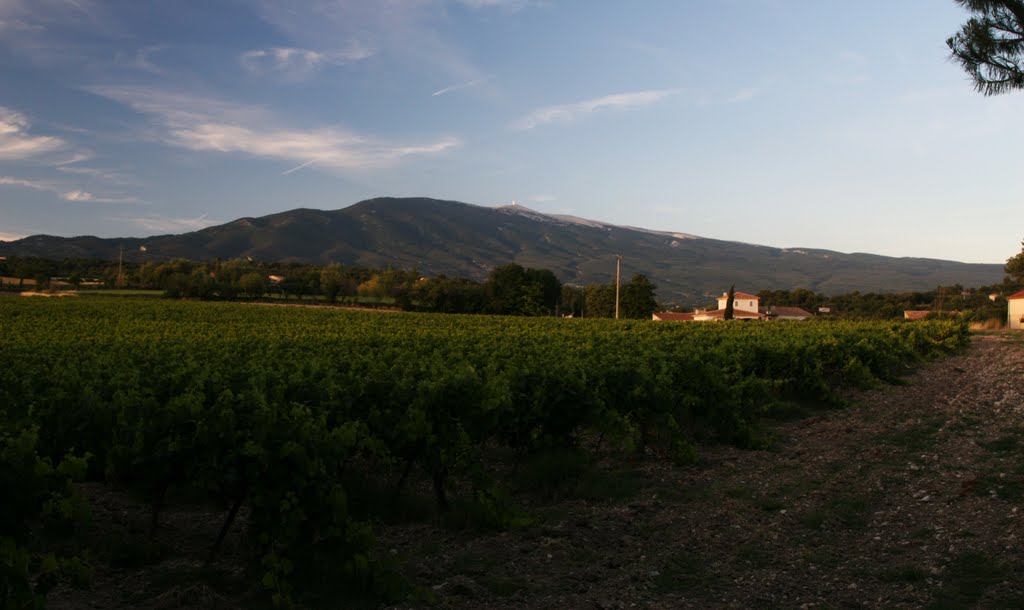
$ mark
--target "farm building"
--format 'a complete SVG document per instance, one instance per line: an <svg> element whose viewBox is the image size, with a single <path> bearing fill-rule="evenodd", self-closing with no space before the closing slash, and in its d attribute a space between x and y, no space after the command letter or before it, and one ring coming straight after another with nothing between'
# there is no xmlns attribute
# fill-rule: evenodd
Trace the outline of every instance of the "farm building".
<svg viewBox="0 0 1024 610"><path fill-rule="evenodd" d="M662 312L657 312L652 314L652 319L658 321L692 321L694 314L690 313Z"/></svg>
<svg viewBox="0 0 1024 610"><path fill-rule="evenodd" d="M928 310L904 310L904 319L912 321L924 319L935 312Z"/></svg>
<svg viewBox="0 0 1024 610"><path fill-rule="evenodd" d="M775 307L765 308L760 306L760 296L739 292L735 292L733 296L733 319L740 320L805 320L811 318L812 314L799 307ZM724 319L725 308L728 303L728 294L724 293L717 299L718 308L711 310L699 310L691 314L682 314L667 312L659 312L652 315L652 320L671 321L720 321Z"/></svg>
<svg viewBox="0 0 1024 610"><path fill-rule="evenodd" d="M693 321L720 321L724 319L725 309L721 308L718 309L694 313ZM733 319L738 320L766 320L769 316L756 310L751 311L734 308Z"/></svg>
<svg viewBox="0 0 1024 610"><path fill-rule="evenodd" d="M800 321L810 319L813 314L799 307L783 307L773 306L769 308L767 313L770 319L785 320L791 320Z"/></svg>
<svg viewBox="0 0 1024 610"><path fill-rule="evenodd" d="M1024 290L1007 297L1008 303L1008 327L1011 329L1024 329Z"/></svg>

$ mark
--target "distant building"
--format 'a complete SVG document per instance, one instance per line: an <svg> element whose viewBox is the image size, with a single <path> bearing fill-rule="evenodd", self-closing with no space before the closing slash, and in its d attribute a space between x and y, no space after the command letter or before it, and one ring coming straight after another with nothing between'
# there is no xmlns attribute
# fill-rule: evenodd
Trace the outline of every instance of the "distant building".
<svg viewBox="0 0 1024 610"><path fill-rule="evenodd" d="M760 306L760 298L756 295L736 291L733 295L733 320L805 320L813 317L811 313L799 307L777 307L765 308ZM680 314L669 312L660 312L652 315L652 319L664 321L719 321L724 320L725 311L729 298L728 292L717 299L717 309L709 310L698 310L691 314Z"/></svg>
<svg viewBox="0 0 1024 610"><path fill-rule="evenodd" d="M695 318L693 313L662 312L661 312L652 313L652 319L658 321L691 321Z"/></svg>
<svg viewBox="0 0 1024 610"><path fill-rule="evenodd" d="M759 298L758 296L736 291L733 296L733 304L734 310L740 310L748 312L759 312ZM725 310L729 297L727 292L718 298L718 310Z"/></svg>
<svg viewBox="0 0 1024 610"><path fill-rule="evenodd" d="M1011 329L1024 329L1024 290L1007 297L1008 303L1008 327Z"/></svg>
<svg viewBox="0 0 1024 610"><path fill-rule="evenodd" d="M935 312L928 310L904 310L904 319L914 321L924 319Z"/></svg>
<svg viewBox="0 0 1024 610"><path fill-rule="evenodd" d="M768 309L768 315L770 319L803 321L812 318L813 314L799 307L782 307L774 306Z"/></svg>

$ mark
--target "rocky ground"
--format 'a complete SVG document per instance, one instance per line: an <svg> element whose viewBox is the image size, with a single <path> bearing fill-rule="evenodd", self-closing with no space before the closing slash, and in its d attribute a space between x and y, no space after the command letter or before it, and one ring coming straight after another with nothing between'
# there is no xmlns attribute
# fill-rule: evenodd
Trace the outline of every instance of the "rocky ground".
<svg viewBox="0 0 1024 610"><path fill-rule="evenodd" d="M378 527L380 547L413 583L431 592L440 608L899 608L1024 607L1024 527L1024 337L1005 335L977 336L966 354L923 366L898 385L851 393L849 407L816 411L805 417L772 424L775 441L770 451L751 451L725 447L703 448L697 465L678 467L657 459L638 464L568 464L560 484L538 487L528 466L516 475L530 490L515 496L535 522L504 534L444 527L425 521ZM255 598L243 588L237 568L202 568L202 548L221 517L171 510L156 548L110 547L129 557L99 570L93 591L61 590L50 596L51 607L143 607L147 608L248 607ZM102 524L145 523L145 505L132 505L93 488L94 513ZM536 472L550 478L550 465Z"/></svg>

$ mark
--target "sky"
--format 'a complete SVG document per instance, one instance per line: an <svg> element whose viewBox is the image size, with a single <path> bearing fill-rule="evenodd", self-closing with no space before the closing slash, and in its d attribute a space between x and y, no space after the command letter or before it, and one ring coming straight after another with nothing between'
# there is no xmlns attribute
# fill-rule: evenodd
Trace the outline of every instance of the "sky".
<svg viewBox="0 0 1024 610"><path fill-rule="evenodd" d="M1019 252L1024 231L1024 93L982 97L950 57L945 42L969 16L951 0L866 0L852 3L788 0L0 0L0 240L39 234L114 237L175 233L301 207L335 210L377 196L423 196L491 206L515 202L541 212L567 214L618 224L767 245L998 263Z"/></svg>

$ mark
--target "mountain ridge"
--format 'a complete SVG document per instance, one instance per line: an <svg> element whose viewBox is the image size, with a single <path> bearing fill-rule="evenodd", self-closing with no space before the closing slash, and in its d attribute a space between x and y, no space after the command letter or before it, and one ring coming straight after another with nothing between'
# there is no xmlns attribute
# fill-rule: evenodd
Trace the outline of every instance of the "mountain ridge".
<svg viewBox="0 0 1024 610"><path fill-rule="evenodd" d="M510 262L552 270L564 283L583 284L613 280L616 254L623 255L623 276L642 272L659 286L659 296L668 302L699 304L733 284L745 290L805 288L823 293L924 291L942 285L978 286L999 283L1003 275L1002 265L966 263L919 257L889 257L867 253L847 253L815 248L782 248L695 236L687 233L621 226L574 216L547 214L517 205L489 207L449 200L380 197L334 210L299 208L258 217L245 217L191 232L138 238L59 237L39 234L0 244L0 255L116 259L123 245L125 259L137 262L186 258L191 259L242 258L324 264L333 262L370 267L415 268L426 275L463 276L481 280L495 266Z"/></svg>

